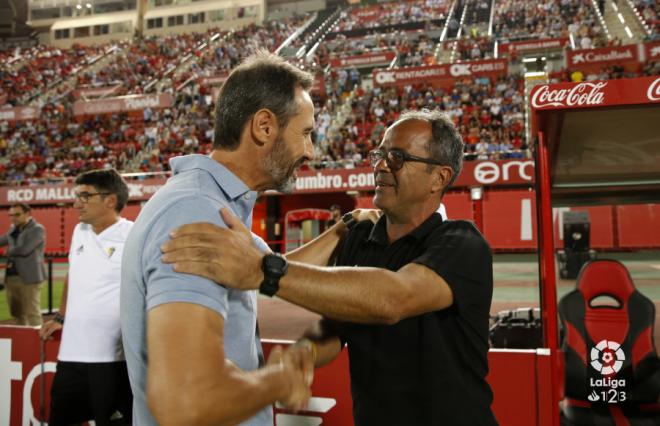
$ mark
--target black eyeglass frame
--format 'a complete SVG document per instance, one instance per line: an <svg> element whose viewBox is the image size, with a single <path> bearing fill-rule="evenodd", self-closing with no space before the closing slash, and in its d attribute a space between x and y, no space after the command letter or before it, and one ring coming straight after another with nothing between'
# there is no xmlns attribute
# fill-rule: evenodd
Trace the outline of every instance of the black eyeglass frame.
<svg viewBox="0 0 660 426"><path fill-rule="evenodd" d="M88 203L90 198L97 195L106 196L111 194L112 193L104 192L97 192L93 193L84 192L80 193L75 193L74 195L76 199L83 203Z"/></svg>
<svg viewBox="0 0 660 426"><path fill-rule="evenodd" d="M429 158L419 157L398 149L386 151L377 148L370 151L368 155L369 160L372 167L376 166L378 162L384 159L389 169L393 171L401 170L406 162L419 162L434 165L445 165L443 162ZM394 159L390 157L394 155L400 155L401 159L394 160Z"/></svg>

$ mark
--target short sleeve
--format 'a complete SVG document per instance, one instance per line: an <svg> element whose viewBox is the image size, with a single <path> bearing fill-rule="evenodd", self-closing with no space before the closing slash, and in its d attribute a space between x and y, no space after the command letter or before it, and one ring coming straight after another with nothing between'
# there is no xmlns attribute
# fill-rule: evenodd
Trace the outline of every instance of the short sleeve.
<svg viewBox="0 0 660 426"><path fill-rule="evenodd" d="M252 238L254 242L254 243L257 247L262 253L271 253L272 251L266 242L260 237L254 233L252 233Z"/></svg>
<svg viewBox="0 0 660 426"><path fill-rule="evenodd" d="M428 246L422 255L412 261L426 266L440 275L448 284L452 291L455 304L461 312L475 307L489 309L492 296L493 283L492 268L492 256L490 248L484 238L472 224L466 221L445 221L438 229L431 234L427 242Z"/></svg>
<svg viewBox="0 0 660 426"><path fill-rule="evenodd" d="M69 264L71 264L73 259L73 254L77 247L75 247L78 242L79 228L80 230L81 223L78 223L74 228L72 235L70 246L69 248L68 259Z"/></svg>
<svg viewBox="0 0 660 426"><path fill-rule="evenodd" d="M217 201L196 196L183 199L167 208L153 223L144 244L144 251L142 255L143 278L146 286L146 306L148 310L163 304L179 302L196 304L201 305L217 312L226 319L228 310L228 289L208 279L195 275L178 273L174 271L172 265L162 262L162 253L160 248L169 238L171 231L183 225L198 222L208 222L219 226L226 227L219 213L220 208L230 206L223 206Z"/></svg>

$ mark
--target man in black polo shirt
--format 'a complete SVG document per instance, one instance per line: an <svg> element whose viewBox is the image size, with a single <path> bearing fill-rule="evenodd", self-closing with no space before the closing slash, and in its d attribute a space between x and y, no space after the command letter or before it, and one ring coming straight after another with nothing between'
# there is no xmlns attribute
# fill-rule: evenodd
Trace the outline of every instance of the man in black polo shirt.
<svg viewBox="0 0 660 426"><path fill-rule="evenodd" d="M443 194L459 174L462 165L463 143L451 121L439 112L407 112L388 129L381 144L370 155L376 182L375 205L385 213L376 223L362 220L359 212L345 218L314 241L282 258L278 255L258 253L249 232L225 209L221 213L229 228L223 229L206 224L186 225L164 248L163 261L173 263L177 271L203 275L227 286L246 290L259 288L262 293L279 297L323 315L326 319L307 336L314 341L317 355L316 364L323 365L336 356L341 349L340 340L348 345L355 423L360 426L429 426L488 426L497 424L490 409L492 393L487 383L488 320L493 288L491 251L486 241L473 224L465 221L444 221L437 212ZM334 267L324 267L334 253Z"/></svg>

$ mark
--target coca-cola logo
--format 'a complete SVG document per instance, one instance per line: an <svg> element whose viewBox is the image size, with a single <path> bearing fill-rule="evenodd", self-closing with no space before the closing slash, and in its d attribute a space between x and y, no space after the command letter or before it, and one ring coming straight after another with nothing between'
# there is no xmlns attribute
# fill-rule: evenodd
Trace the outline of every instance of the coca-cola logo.
<svg viewBox="0 0 660 426"><path fill-rule="evenodd" d="M660 100L660 78L658 78L652 82L647 91L647 95L648 99L652 101L656 101Z"/></svg>
<svg viewBox="0 0 660 426"><path fill-rule="evenodd" d="M549 85L540 86L532 96L531 103L534 108L541 108L551 106L575 106L598 105L604 103L604 93L602 90L608 83L604 82L593 83L585 82L576 85L570 88L562 89L555 89L551 90Z"/></svg>

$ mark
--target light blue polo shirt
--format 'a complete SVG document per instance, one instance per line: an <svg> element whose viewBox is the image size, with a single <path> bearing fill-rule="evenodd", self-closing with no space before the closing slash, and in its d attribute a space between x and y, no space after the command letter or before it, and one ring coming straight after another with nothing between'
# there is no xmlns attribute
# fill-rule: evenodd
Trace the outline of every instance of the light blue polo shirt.
<svg viewBox="0 0 660 426"><path fill-rule="evenodd" d="M125 244L122 262L121 301L121 321L123 342L131 385L134 394L133 425L148 426L157 424L146 404L146 383L148 355L146 340L146 327L147 311L165 303L180 302L199 304L216 312L224 317L224 346L225 356L246 372L258 368L261 345L255 334L256 324L257 292L228 289L202 277L173 272L172 266L161 262L161 245L169 239L169 232L182 225L197 222L209 222L225 227L219 212L220 208L229 207L250 230L253 210L257 195L224 166L209 157L200 154L171 158L170 163L173 174L164 187L157 191L142 209ZM267 407L242 425L263 426L273 424L271 407ZM263 251L269 250L264 241L253 235L254 240ZM196 348L180 348L193 352Z"/></svg>

